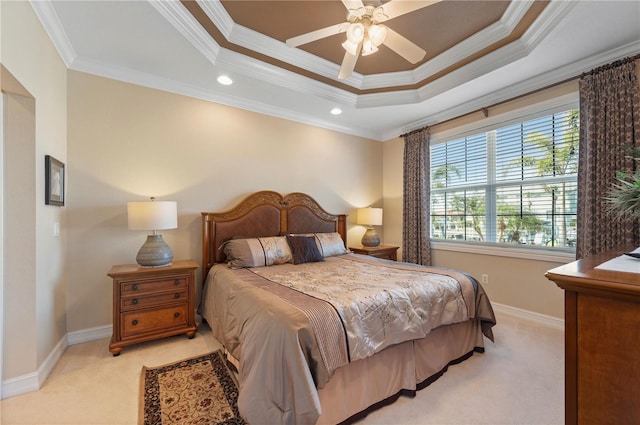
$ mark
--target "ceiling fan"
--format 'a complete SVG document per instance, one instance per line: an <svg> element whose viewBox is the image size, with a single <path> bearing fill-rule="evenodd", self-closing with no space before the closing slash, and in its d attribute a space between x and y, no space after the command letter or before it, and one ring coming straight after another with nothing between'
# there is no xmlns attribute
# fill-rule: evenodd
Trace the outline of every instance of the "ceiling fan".
<svg viewBox="0 0 640 425"><path fill-rule="evenodd" d="M341 46L346 50L338 76L339 80L347 78L352 74L359 55L365 56L376 52L382 43L413 64L417 63L424 58L426 52L421 48L406 38L381 23L394 18L434 4L442 0L414 0L410 1L402 0L391 0L379 6L371 4L366 5L360 0L341 0L348 11L347 22L341 23L300 35L286 40L287 46L296 47L333 35L346 32L348 38Z"/></svg>

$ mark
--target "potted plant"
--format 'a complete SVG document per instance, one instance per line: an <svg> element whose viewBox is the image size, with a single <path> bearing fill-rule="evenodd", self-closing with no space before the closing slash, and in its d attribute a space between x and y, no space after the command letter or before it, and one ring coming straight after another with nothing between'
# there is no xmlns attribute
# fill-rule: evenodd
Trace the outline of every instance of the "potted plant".
<svg viewBox="0 0 640 425"><path fill-rule="evenodd" d="M608 197L606 199L609 203L612 212L619 217L624 216L634 219L640 219L640 155L636 154L633 158L637 165L634 173L620 171L616 171L616 183L614 183Z"/></svg>

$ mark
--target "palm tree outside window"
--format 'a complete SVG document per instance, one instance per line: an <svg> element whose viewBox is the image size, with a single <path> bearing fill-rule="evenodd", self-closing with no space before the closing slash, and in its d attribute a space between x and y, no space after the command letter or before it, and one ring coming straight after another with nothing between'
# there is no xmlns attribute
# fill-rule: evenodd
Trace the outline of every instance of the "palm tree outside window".
<svg viewBox="0 0 640 425"><path fill-rule="evenodd" d="M557 112L533 115L506 125L436 144L431 147L431 239L497 243L554 248L570 248L575 245L576 225L577 188L576 184L579 141L579 113L577 109L568 109Z"/></svg>

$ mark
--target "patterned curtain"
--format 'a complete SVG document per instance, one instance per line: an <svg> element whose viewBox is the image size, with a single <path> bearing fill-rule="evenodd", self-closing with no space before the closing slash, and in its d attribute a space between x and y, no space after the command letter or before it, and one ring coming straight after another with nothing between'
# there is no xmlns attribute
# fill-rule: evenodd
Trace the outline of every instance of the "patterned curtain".
<svg viewBox="0 0 640 425"><path fill-rule="evenodd" d="M640 222L630 219L622 220L610 214L608 203L602 199L608 195L614 180L616 170L630 171L634 169L634 162L630 157L634 148L640 148L640 89L634 60L626 59L594 70L582 76L580 80L580 143L578 176L577 235L576 255L578 259L621 246L634 247L640 246Z"/></svg>
<svg viewBox="0 0 640 425"><path fill-rule="evenodd" d="M404 140L404 170L403 193L404 206L403 213L403 261L418 264L431 265L430 232L430 184L429 129L426 127L401 136Z"/></svg>

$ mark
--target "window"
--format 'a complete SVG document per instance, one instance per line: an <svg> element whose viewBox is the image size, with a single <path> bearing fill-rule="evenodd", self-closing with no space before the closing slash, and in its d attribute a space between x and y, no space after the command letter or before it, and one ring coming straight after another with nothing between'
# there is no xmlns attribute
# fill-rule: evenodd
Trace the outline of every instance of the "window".
<svg viewBox="0 0 640 425"><path fill-rule="evenodd" d="M436 240L459 240L562 248L574 246L576 237L577 175L579 131L579 111L574 108L539 116L531 116L523 120L450 140L431 146L431 237Z"/></svg>

